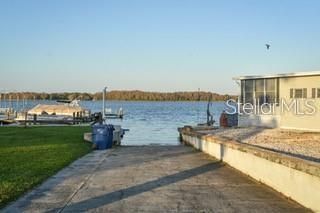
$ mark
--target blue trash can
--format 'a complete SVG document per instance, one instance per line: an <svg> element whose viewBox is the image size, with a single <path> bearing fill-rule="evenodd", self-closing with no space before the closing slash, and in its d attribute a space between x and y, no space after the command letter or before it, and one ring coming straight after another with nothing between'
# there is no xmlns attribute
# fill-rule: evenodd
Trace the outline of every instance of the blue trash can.
<svg viewBox="0 0 320 213"><path fill-rule="evenodd" d="M92 128L92 140L94 144L96 144L97 149L101 150L106 149L112 148L113 140L113 132L114 128L113 125L93 125Z"/></svg>
<svg viewBox="0 0 320 213"><path fill-rule="evenodd" d="M107 146L106 144L107 149L112 148L113 142L113 136L114 126L112 125L105 125L107 130Z"/></svg>

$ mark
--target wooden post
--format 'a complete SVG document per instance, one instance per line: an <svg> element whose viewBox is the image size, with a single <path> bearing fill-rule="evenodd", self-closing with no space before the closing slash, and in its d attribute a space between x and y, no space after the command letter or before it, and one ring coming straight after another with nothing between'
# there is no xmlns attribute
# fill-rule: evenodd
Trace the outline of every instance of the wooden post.
<svg viewBox="0 0 320 213"><path fill-rule="evenodd" d="M74 120L76 120L75 116L76 116L75 112L73 112L73 123L74 125L76 121Z"/></svg>
<svg viewBox="0 0 320 213"><path fill-rule="evenodd" d="M33 117L33 124L36 125L37 118L37 114L34 114Z"/></svg>
<svg viewBox="0 0 320 213"><path fill-rule="evenodd" d="M77 124L79 124L79 112L76 112Z"/></svg>
<svg viewBox="0 0 320 213"><path fill-rule="evenodd" d="M24 129L25 128L27 128L27 116L28 114L26 110L25 115Z"/></svg>
<svg viewBox="0 0 320 213"><path fill-rule="evenodd" d="M84 120L82 119L83 115L83 114L81 110L80 115L80 123Z"/></svg>

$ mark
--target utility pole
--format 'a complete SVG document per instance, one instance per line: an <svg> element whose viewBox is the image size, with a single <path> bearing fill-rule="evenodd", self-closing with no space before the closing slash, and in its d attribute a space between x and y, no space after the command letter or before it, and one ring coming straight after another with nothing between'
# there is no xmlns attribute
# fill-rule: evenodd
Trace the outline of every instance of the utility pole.
<svg viewBox="0 0 320 213"><path fill-rule="evenodd" d="M102 109L102 117L104 121L105 117L105 98L107 87L104 87L102 94L103 98L102 96L103 101L102 106L103 104Z"/></svg>

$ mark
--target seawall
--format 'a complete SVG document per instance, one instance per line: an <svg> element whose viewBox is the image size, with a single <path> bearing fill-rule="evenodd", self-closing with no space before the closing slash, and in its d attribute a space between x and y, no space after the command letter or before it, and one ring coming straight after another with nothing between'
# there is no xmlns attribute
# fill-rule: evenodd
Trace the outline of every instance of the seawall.
<svg viewBox="0 0 320 213"><path fill-rule="evenodd" d="M191 127L187 126L186 127L178 129L182 140L186 143L228 164L238 170L267 185L279 192L316 212L320 212L320 163L309 161L277 152L270 151L262 148L247 144L241 143L231 139L228 139L205 133Z"/></svg>

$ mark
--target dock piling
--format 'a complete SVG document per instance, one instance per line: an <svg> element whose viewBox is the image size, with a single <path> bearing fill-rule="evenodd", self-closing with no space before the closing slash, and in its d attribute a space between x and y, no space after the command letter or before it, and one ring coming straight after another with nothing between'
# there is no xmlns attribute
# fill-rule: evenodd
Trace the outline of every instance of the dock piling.
<svg viewBox="0 0 320 213"><path fill-rule="evenodd" d="M33 124L36 125L37 121L37 114L34 114L33 117Z"/></svg>

